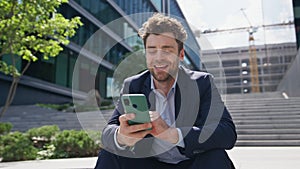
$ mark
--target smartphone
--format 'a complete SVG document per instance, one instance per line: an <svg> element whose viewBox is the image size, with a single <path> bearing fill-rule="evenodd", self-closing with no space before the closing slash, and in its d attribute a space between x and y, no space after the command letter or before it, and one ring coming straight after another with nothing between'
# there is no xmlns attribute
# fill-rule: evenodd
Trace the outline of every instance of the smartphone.
<svg viewBox="0 0 300 169"><path fill-rule="evenodd" d="M144 94L123 94L121 97L121 101L124 108L125 113L133 113L135 114L135 118L132 120L130 120L128 121L129 125L140 124L146 123L150 122L150 118L149 113L148 106L146 98Z"/></svg>

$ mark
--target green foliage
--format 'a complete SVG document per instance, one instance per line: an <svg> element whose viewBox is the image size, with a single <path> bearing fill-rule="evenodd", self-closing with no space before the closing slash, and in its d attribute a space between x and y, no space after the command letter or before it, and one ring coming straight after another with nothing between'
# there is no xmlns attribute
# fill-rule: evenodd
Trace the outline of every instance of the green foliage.
<svg viewBox="0 0 300 169"><path fill-rule="evenodd" d="M0 119L11 103L14 97L20 77L24 74L29 67L31 62L37 61L39 56L42 56L46 61L50 57L56 57L63 49L62 45L66 45L70 42L68 39L75 35L76 31L75 31L78 27L83 25L78 16L67 20L63 15L57 12L57 10L62 3L67 3L67 0L0 0L0 59L5 55L10 57L10 63L6 62L2 59L0 63L0 72L11 75L13 78L7 98L4 106L0 113ZM19 70L16 68L17 64L16 60L22 60L14 58L17 56L28 63Z"/></svg>
<svg viewBox="0 0 300 169"><path fill-rule="evenodd" d="M47 108L56 110L64 112L83 112L92 111L103 110L114 109L115 106L111 100L103 100L101 103L100 108L97 106L85 105L77 104L73 105L75 104L36 104L37 106Z"/></svg>
<svg viewBox="0 0 300 169"><path fill-rule="evenodd" d="M113 104L112 101L113 100L102 100L101 102L101 106L109 106Z"/></svg>
<svg viewBox="0 0 300 169"><path fill-rule="evenodd" d="M0 60L0 72L1 72L7 75L16 76L20 76L20 74L17 69L17 68L11 65L9 65L5 62Z"/></svg>
<svg viewBox="0 0 300 169"><path fill-rule="evenodd" d="M13 126L11 123L4 123L0 122L0 135L6 134L10 132L10 131Z"/></svg>
<svg viewBox="0 0 300 169"><path fill-rule="evenodd" d="M73 105L68 103L66 104L43 104L39 103L41 104L36 104L37 106L46 108L53 109L60 111L65 111L70 107Z"/></svg>
<svg viewBox="0 0 300 169"><path fill-rule="evenodd" d="M41 126L43 127L29 129L27 132L28 137L31 139L41 137L39 138L44 138L46 140L51 140L51 138L55 136L60 130L58 126L54 125L47 125L45 126Z"/></svg>
<svg viewBox="0 0 300 169"><path fill-rule="evenodd" d="M4 161L12 161L27 160L31 160L36 159L37 153L38 150L34 147L31 141L23 134L19 132L15 132L6 135L2 135L0 139L0 157L4 158L1 160Z"/></svg>
<svg viewBox="0 0 300 169"><path fill-rule="evenodd" d="M50 126L45 125L47 126L41 126L43 127L29 129L26 133L26 134L30 140L34 143L34 146L38 148L42 148L51 142L51 140L57 135L60 130L58 126L54 125L48 125Z"/></svg>
<svg viewBox="0 0 300 169"><path fill-rule="evenodd" d="M61 158L68 157L82 157L93 156L97 155L99 146L93 141L85 131L68 130L64 130L58 135L57 136L55 142L54 140L55 152L55 157Z"/></svg>
<svg viewBox="0 0 300 169"><path fill-rule="evenodd" d="M7 134L10 129L7 129L7 132L0 136L0 157L2 157L4 161L17 161L22 160L45 159L59 158L76 157L88 157L95 156L98 154L101 144L101 139L100 141L101 133L98 131L90 131L86 132L82 130L81 131L73 130L68 130L60 131L58 127L54 125L50 126L44 126L37 128L33 128L29 130L25 133L16 132ZM11 127L11 125L9 124L0 123L0 126Z"/></svg>
<svg viewBox="0 0 300 169"><path fill-rule="evenodd" d="M37 152L37 159L41 160L46 159L50 159L54 157L55 146L52 144L48 145L43 146L43 149Z"/></svg>
<svg viewBox="0 0 300 169"><path fill-rule="evenodd" d="M55 138L55 137L60 131L59 127L55 125L48 125L40 127L29 129L26 133L27 137L32 141L35 147L39 149L39 150L37 153L37 159L48 159L53 157L55 148L52 142Z"/></svg>
<svg viewBox="0 0 300 169"><path fill-rule="evenodd" d="M96 147L97 149L102 146L101 139L101 132L99 131L86 131L89 137L93 140L94 140L94 141L96 145Z"/></svg>
<svg viewBox="0 0 300 169"><path fill-rule="evenodd" d="M76 32L75 29L82 25L79 17L75 17L71 19L64 18L56 9L63 3L67 3L67 0L1 0L0 3L0 57L6 54L15 54L19 56L24 60L31 62L38 61L38 55L42 54L44 59L57 56L59 52L63 50L62 45L67 45L69 42L68 38L74 36ZM0 71L8 74L12 74L16 76L15 70L0 62ZM16 67L13 63L12 67Z"/></svg>

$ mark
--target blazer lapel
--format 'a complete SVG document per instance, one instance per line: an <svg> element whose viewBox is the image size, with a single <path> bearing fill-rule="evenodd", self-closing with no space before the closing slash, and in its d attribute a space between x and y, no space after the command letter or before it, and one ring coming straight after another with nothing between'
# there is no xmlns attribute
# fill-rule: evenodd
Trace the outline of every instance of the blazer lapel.
<svg viewBox="0 0 300 169"><path fill-rule="evenodd" d="M175 100L175 110L176 126L192 126L194 123L197 117L199 110L200 99L198 86L196 80L192 80L190 77L189 73L185 71L185 69L180 67L179 69L176 87Z"/></svg>

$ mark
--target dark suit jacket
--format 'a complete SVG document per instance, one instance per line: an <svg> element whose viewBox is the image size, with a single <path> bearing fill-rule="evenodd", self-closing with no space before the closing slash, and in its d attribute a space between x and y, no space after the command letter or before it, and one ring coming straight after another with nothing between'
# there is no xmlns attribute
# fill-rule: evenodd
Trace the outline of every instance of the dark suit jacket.
<svg viewBox="0 0 300 169"><path fill-rule="evenodd" d="M179 69L175 93L175 107L176 127L181 129L183 135L185 148L178 147L179 151L187 157L192 158L200 153L214 149L230 149L234 146L237 137L234 124L230 115L223 103L217 89L213 83L211 75L204 72L193 71L180 67ZM128 78L124 81L123 88L121 93L143 93L148 99L148 103L149 109L155 109L155 99L151 91L150 74L149 70L142 73ZM120 100L119 101L108 124L104 129L102 135L102 143L105 149L118 153L128 153L128 151L119 152L116 147L113 140L115 130L119 124L119 116L124 113ZM136 144L135 155L141 148L145 154L145 151L148 152L151 147L151 139L144 139Z"/></svg>

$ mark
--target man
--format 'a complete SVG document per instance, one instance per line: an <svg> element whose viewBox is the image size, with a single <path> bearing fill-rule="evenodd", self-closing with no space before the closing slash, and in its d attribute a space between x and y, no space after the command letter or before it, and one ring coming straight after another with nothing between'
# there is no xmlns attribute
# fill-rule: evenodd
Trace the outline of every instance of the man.
<svg viewBox="0 0 300 169"><path fill-rule="evenodd" d="M236 141L236 131L230 115L223 103L217 89L212 82L212 78L210 74L202 72L192 71L179 66L180 62L184 59L184 54L183 43L187 37L186 31L180 22L176 19L159 14L155 14L144 23L139 33L144 42L147 66L148 70L142 73L126 79L124 82L121 95L127 93L143 94L147 97L151 122L143 124L129 125L128 120L134 119L135 115L131 113L125 114L121 103L119 102L102 134L102 141L104 149L100 151L97 163L95 169L133 169L137 168L150 169L156 168L171 169L228 169L234 167L225 150L233 147Z"/></svg>

